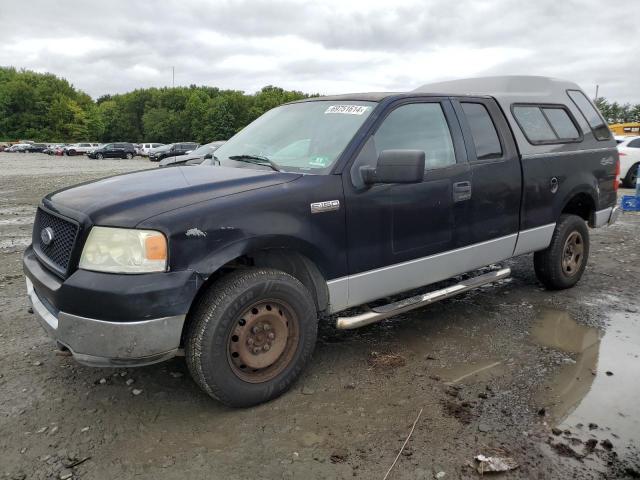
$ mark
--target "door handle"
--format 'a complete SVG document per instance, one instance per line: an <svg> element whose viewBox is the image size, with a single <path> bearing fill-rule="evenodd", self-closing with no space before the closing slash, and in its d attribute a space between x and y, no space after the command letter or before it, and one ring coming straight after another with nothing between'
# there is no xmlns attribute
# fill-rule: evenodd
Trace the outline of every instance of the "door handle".
<svg viewBox="0 0 640 480"><path fill-rule="evenodd" d="M471 198L472 190L471 181L464 181L462 182L457 182L453 184L453 198L454 202L459 202L468 200Z"/></svg>

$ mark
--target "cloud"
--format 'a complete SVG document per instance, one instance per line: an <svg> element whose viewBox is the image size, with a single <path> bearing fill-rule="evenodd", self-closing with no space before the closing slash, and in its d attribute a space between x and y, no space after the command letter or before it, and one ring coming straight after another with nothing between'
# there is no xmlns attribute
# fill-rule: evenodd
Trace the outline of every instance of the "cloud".
<svg viewBox="0 0 640 480"><path fill-rule="evenodd" d="M132 2L126 0L94 1L4 0L0 16L0 64L51 72L62 76L93 96L151 86L171 86L171 66L175 66L177 85L204 84L253 92L268 84L305 91L331 94L352 91L382 90L389 91L409 90L427 82L471 76L503 74L534 74L561 77L576 81L592 96L598 83L601 94L612 100L640 102L636 81L640 74L637 56L640 46L636 18L597 0L526 0L434 0L402 2L375 0L327 0L320 2L292 0L229 0L212 2L201 0L140 1Z"/></svg>

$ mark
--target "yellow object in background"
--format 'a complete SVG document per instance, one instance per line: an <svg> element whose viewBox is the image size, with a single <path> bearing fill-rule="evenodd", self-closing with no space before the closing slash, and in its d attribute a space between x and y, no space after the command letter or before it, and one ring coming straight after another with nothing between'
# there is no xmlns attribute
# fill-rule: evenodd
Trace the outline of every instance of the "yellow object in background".
<svg viewBox="0 0 640 480"><path fill-rule="evenodd" d="M640 122L629 122L627 123L623 123L613 124L609 125L610 130L612 131L614 135L627 136L635 136L640 135Z"/></svg>

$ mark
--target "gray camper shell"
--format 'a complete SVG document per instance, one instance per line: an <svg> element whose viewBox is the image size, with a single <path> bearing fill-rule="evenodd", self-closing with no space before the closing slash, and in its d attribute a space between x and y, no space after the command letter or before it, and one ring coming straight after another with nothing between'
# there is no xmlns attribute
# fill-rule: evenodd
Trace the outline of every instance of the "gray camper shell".
<svg viewBox="0 0 640 480"><path fill-rule="evenodd" d="M608 150L615 147L616 143L608 128L606 123L595 107L576 83L554 78L539 76L493 76L447 81L422 85L412 92L417 93L427 93L433 95L447 95L486 96L494 98L500 106L510 126L515 138L521 155L525 156L552 153L599 149ZM519 106L541 106L562 107L570 112L571 119L578 127L578 139L559 142L551 141L533 142L525 136L522 125L514 115L514 110Z"/></svg>

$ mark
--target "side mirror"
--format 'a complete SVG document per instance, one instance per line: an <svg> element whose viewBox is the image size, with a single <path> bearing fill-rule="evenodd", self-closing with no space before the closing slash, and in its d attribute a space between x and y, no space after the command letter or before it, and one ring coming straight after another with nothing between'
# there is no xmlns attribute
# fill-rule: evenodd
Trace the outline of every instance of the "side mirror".
<svg viewBox="0 0 640 480"><path fill-rule="evenodd" d="M207 153L206 155L205 153L204 159L211 159L213 158L213 154L211 153Z"/></svg>
<svg viewBox="0 0 640 480"><path fill-rule="evenodd" d="M365 184L384 183L417 183L422 182L424 178L425 158L425 152L417 150L383 150L379 155L377 165L375 169L371 167L363 167L361 170L363 178Z"/></svg>

